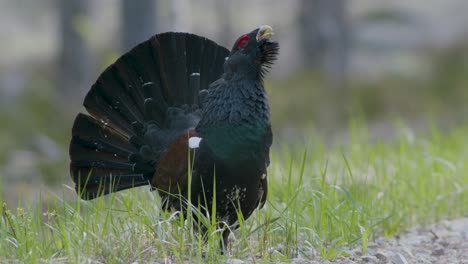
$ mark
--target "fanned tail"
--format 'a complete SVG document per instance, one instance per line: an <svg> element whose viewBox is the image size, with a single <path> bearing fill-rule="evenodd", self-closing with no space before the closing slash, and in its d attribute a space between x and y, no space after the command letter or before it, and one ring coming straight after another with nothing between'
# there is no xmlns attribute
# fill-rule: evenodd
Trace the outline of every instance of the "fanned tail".
<svg viewBox="0 0 468 264"><path fill-rule="evenodd" d="M74 122L69 152L71 160L70 167L72 178L76 185L76 189L83 199L92 199L102 195L150 183L160 158L173 139L185 130L196 126L201 117L199 94L201 89L207 89L210 83L221 77L225 57L229 54L228 50L205 38L186 33L174 33L170 32L157 35L140 44L117 60L102 73L85 98L84 105L90 115L79 113Z"/></svg>

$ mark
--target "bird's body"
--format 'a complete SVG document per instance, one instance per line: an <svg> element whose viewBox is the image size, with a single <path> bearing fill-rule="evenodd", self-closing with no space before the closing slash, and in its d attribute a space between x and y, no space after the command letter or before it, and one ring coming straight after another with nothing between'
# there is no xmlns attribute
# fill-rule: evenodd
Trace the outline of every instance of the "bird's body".
<svg viewBox="0 0 468 264"><path fill-rule="evenodd" d="M84 104L91 116L79 114L74 123L70 148L72 178L81 197L85 199L92 199L108 193L148 184L157 189L163 200L163 207L186 211L181 199L191 202L208 213L216 203L216 218L228 227L223 235L225 244L230 229L236 228L239 211L246 220L258 206L262 207L266 200L267 186L266 170L269 163L269 151L272 141L269 106L262 79L266 68L274 61L279 45L270 41L271 27L262 27L238 38L231 52L205 38L185 33L162 33L139 45L119 59L102 73L86 97Z"/></svg>

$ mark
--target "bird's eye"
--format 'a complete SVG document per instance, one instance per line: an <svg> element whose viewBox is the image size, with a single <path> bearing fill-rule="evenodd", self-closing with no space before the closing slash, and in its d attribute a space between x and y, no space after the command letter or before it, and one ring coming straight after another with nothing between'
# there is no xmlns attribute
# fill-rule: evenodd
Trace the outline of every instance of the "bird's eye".
<svg viewBox="0 0 468 264"><path fill-rule="evenodd" d="M244 35L240 37L237 43L237 47L238 49L246 47L248 43L249 39L250 38L246 35Z"/></svg>

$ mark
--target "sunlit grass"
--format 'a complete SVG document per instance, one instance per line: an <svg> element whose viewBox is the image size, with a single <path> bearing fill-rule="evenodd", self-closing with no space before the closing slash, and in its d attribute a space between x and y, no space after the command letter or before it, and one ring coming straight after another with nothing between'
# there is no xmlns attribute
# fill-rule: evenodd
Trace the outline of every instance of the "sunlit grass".
<svg viewBox="0 0 468 264"><path fill-rule="evenodd" d="M232 235L227 255L219 255L219 239L221 234L214 221L199 216L208 227L210 235L207 242L197 233L197 229L177 213L162 213L159 208L159 197L145 188L122 192L88 202L77 200L63 200L61 194L54 198L46 210L40 207L8 208L3 205L0 224L0 262L11 260L27 263L50 262L80 262L95 260L110 263L148 262L160 259L168 259L178 262L215 263L228 258L237 258L253 262L287 261L296 257L311 259L319 257L329 259L346 254L351 248L360 247L364 252L368 244L376 236L390 237L413 225L430 223L443 219L459 217L468 214L468 149L468 126L456 128L445 134L435 129L423 136L418 136L405 129L396 140L382 140L370 143L366 130L352 127L351 129L351 138L348 144L325 147L319 137L311 135L310 145L293 148L282 146L279 141L272 152L272 162L269 171L269 197L265 208L257 212L247 221L241 221L241 228Z"/></svg>

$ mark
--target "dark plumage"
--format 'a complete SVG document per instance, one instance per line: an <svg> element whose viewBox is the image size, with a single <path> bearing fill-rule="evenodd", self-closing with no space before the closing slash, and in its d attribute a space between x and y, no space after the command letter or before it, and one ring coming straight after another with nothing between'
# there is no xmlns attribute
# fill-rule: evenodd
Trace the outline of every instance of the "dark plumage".
<svg viewBox="0 0 468 264"><path fill-rule="evenodd" d="M271 27L264 26L238 38L230 52L209 39L186 33L165 33L154 36L125 54L103 72L86 96L84 105L90 115L80 114L75 118L70 146L70 170L78 192L83 199L92 199L108 193L148 184L158 191L163 199L163 207L184 211L180 198L191 201L204 210L211 211L213 198L216 198L216 213L221 226L226 224L222 242L226 245L230 229L238 228L236 209L247 219L257 207L262 207L266 201L267 191L266 169L269 163L269 151L272 141L268 100L263 85L263 78L268 68L276 58L279 46L270 40L272 33ZM192 180L190 186L188 180L189 148L193 158ZM187 197L190 189L191 197Z"/></svg>

